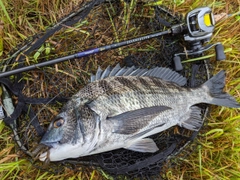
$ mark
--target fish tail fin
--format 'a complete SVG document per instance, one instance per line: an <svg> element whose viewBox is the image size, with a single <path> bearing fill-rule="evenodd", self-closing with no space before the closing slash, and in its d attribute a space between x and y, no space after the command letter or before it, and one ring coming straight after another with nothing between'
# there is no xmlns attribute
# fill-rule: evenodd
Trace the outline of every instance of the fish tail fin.
<svg viewBox="0 0 240 180"><path fill-rule="evenodd" d="M207 87L209 91L210 96L213 98L211 102L208 103L221 106L223 106L235 108L240 108L240 104L236 101L234 97L229 94L225 92L223 92L223 89L225 85L225 71L220 71L220 72L211 78L206 82L203 85L204 88Z"/></svg>

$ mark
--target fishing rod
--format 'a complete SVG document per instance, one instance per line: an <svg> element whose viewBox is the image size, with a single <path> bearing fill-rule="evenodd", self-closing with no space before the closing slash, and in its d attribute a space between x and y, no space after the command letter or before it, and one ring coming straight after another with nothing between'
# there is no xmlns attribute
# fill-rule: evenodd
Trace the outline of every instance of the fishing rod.
<svg viewBox="0 0 240 180"><path fill-rule="evenodd" d="M117 48L128 45L138 42L161 36L166 34L170 34L171 32L171 30L166 30L168 31L159 32L154 34L150 34L145 36L140 37L129 40L124 41L117 43L112 44L103 46L98 48L91 49L84 51L80 52L70 55L58 58L43 62L28 66L12 70L1 73L0 74L0 78L19 73L35 69L42 67L51 65L62 62L64 61L87 56L101 52Z"/></svg>
<svg viewBox="0 0 240 180"><path fill-rule="evenodd" d="M168 34L173 34L171 35L179 34L184 32L184 40L192 43L192 47L184 53L179 53L174 55L173 61L175 66L175 71L179 71L183 69L181 62L180 56L187 53L191 55L195 55L200 54L205 51L214 46L216 46L215 51L216 49L217 59L218 60L226 59L223 50L223 46L219 43L209 46L203 47L203 43L208 42L212 35L214 28L215 23L211 8L207 7L203 7L192 10L188 13L186 17L186 24L183 23L175 25L168 29L169 30L159 32L128 40L111 44L96 48L80 52L70 55L54 59L44 62L39 63L16 69L0 73L0 78L12 75L19 73L28 71L42 67L51 65L62 62L68 60L79 58L105 51L118 48L124 46L154 38Z"/></svg>

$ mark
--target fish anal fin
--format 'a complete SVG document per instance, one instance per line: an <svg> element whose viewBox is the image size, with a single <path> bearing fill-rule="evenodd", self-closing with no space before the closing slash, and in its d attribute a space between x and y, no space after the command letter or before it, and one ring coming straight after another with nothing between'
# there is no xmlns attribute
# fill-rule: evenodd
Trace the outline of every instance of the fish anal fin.
<svg viewBox="0 0 240 180"><path fill-rule="evenodd" d="M127 112L113 117L107 118L107 120L112 121L113 125L114 123L114 128L113 132L115 133L122 134L131 134L135 133L139 131L143 128L147 126L151 121L153 119L157 116L162 112L172 108L165 106L154 106L152 107L148 107L140 109Z"/></svg>
<svg viewBox="0 0 240 180"><path fill-rule="evenodd" d="M153 153L159 150L159 149L156 144L152 139L148 138L143 138L145 139L140 139L136 141L128 146L124 147L126 149L139 152L142 152L147 153L145 152Z"/></svg>
<svg viewBox="0 0 240 180"><path fill-rule="evenodd" d="M183 118L185 118L185 120L181 121L180 127L181 126L185 128L193 131L198 131L201 127L203 123L203 120L201 114L201 108L197 106L192 106L187 113Z"/></svg>

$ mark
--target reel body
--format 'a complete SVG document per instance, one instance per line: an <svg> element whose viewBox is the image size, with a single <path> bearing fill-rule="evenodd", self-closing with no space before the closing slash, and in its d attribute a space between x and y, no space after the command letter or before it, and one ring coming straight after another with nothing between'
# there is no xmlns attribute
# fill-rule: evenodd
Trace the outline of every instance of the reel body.
<svg viewBox="0 0 240 180"><path fill-rule="evenodd" d="M186 31L185 29L184 39L188 44L189 49L182 53L175 54L173 60L175 66L175 70L178 71L184 70L182 65L180 56L193 56L198 57L203 56L203 53L213 47L215 47L216 59L217 60L224 60L226 57L224 53L224 48L222 44L220 43L211 44L204 46L205 43L209 42L213 34L215 23L214 16L210 7L202 7L193 10L188 13L186 17Z"/></svg>

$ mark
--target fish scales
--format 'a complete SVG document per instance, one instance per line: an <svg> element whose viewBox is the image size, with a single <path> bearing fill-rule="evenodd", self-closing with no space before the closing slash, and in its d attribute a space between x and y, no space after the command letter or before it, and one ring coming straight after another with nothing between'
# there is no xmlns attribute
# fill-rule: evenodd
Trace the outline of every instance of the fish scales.
<svg viewBox="0 0 240 180"><path fill-rule="evenodd" d="M95 110L96 112L100 113L103 111L108 111L108 116L114 116L120 114L124 112L147 107L161 105L165 105L170 106L176 102L176 96L172 96L173 93L178 93L179 95L177 98L178 100L186 98L186 94L184 94L185 89L177 87L171 83L165 82L159 79L147 77L140 77L142 78L129 76L125 77L113 77L108 79L108 87L112 87L109 89L115 89L115 91L107 91L107 88L104 88L106 90L106 95L100 96L95 100L91 104L91 108ZM95 88L98 88L98 81ZM128 85L126 85L131 82L135 82ZM110 84L114 84L114 87L110 85ZM170 95L173 98L169 98Z"/></svg>
<svg viewBox="0 0 240 180"><path fill-rule="evenodd" d="M51 161L57 161L69 158L74 158L108 151L121 148L125 148L131 150L141 152L155 152L159 149L156 144L149 136L163 131L173 126L177 125L188 129L192 131L197 131L201 127L203 122L201 114L201 110L197 105L200 103L205 103L236 108L240 108L240 104L230 95L222 91L225 83L225 72L221 71L202 85L197 88L186 88L182 87L186 81L181 75L169 69L159 67L148 70L134 69L133 67L128 69L117 66L111 71L109 67L104 71L99 69L96 76L91 77L92 82L88 84L71 98L65 105L59 114L50 124L40 143L44 144L51 147L48 153L46 152L40 155L39 159L44 162L47 158Z"/></svg>

